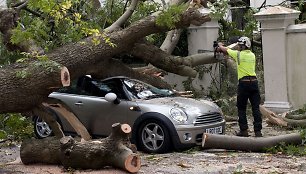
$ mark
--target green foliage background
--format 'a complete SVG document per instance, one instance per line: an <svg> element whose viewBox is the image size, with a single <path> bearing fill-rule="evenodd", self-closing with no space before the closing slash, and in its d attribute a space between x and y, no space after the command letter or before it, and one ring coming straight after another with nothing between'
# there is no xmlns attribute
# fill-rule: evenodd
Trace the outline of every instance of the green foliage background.
<svg viewBox="0 0 306 174"><path fill-rule="evenodd" d="M8 139L12 140L19 141L23 140L25 138L29 138L33 136L33 126L32 121L28 118L25 117L20 114L15 114L11 113L13 114L0 114L0 140Z"/></svg>

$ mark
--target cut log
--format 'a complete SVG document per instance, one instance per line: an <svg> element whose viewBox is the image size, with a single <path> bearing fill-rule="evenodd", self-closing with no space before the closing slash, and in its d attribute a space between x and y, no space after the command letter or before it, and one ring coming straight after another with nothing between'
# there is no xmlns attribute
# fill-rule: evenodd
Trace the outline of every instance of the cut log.
<svg viewBox="0 0 306 174"><path fill-rule="evenodd" d="M61 164L60 155L60 145L59 141L60 139L56 137L47 137L49 138L39 139L28 139L23 141L20 148L20 156L22 163L26 165L29 164L41 163L46 164Z"/></svg>
<svg viewBox="0 0 306 174"><path fill-rule="evenodd" d="M113 127L112 132L110 136L104 139L97 141L92 141L81 143L75 142L72 138L68 137L61 139L61 154L62 164L66 167L78 168L87 169L98 169L102 166L111 166L123 169L132 173L139 171L140 167L140 158L138 154L132 153L134 152L125 145L130 143L128 138L131 131L130 125L117 123L112 126Z"/></svg>
<svg viewBox="0 0 306 174"><path fill-rule="evenodd" d="M52 61L45 61L41 62L37 61L32 61L26 64L15 65L16 67L5 66L0 69L0 85L6 91L1 93L0 108L0 113L11 112L26 112L31 110L38 105L42 103L51 92L64 86L70 86L70 78L68 69L64 66ZM22 90L19 89L22 85Z"/></svg>
<svg viewBox="0 0 306 174"><path fill-rule="evenodd" d="M106 138L93 141L77 141L71 137L64 137L60 139L56 139L53 137L42 139L32 139L24 141L21 146L21 150L20 154L22 162L25 164L41 163L52 164L62 164L65 168L92 169L101 169L107 166L110 166L122 169L132 173L138 172L140 168L140 156L132 151L132 150L125 145L130 145L128 137L131 131L130 125L117 123L112 125L113 129L111 135Z"/></svg>
<svg viewBox="0 0 306 174"><path fill-rule="evenodd" d="M66 87L66 86L70 86L70 75L68 69L66 67L62 67L61 72L61 81L63 86Z"/></svg>
<svg viewBox="0 0 306 174"><path fill-rule="evenodd" d="M298 145L302 143L302 138L300 134L299 133L295 133L284 135L268 137L254 138L256 137L242 137L226 135L212 134L203 133L202 148L205 149L219 149L234 150L245 151L260 152L265 150L265 149L273 147L281 143L296 145Z"/></svg>

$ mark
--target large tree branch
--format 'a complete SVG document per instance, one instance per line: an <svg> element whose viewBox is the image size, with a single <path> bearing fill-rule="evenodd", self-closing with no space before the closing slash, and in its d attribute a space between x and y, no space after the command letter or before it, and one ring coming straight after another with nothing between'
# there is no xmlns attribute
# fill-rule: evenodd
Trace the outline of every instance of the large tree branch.
<svg viewBox="0 0 306 174"><path fill-rule="evenodd" d="M169 54L171 54L175 48L180 38L182 31L182 29L175 29L177 30L172 30L168 32L166 37L164 41L160 47L160 49L164 51Z"/></svg>
<svg viewBox="0 0 306 174"><path fill-rule="evenodd" d="M153 45L145 43L137 43L131 52L134 56L138 57L151 64L157 67L166 71L174 73L179 75L186 76L194 77L197 75L197 71L192 68L198 65L205 64L209 64L218 62L218 60L214 58L214 54L212 53L205 53L201 54L193 55L186 57L173 56L163 51L159 48Z"/></svg>
<svg viewBox="0 0 306 174"><path fill-rule="evenodd" d="M181 29L176 29L168 32L166 37L164 41L160 47L162 50L170 54L172 53L174 49L180 38L182 31ZM171 5L180 4L184 2L186 2L186 0L170 0L169 3Z"/></svg>
<svg viewBox="0 0 306 174"><path fill-rule="evenodd" d="M124 64L120 61L115 59L108 59L108 61L103 61L96 65L92 67L90 71L88 71L88 74L90 74L97 78L101 79L113 76L119 76L123 75L132 78L138 79L146 82L154 86L162 88L170 89L171 87L170 85L158 77L153 76L142 73L136 71ZM103 67L108 67L107 69Z"/></svg>
<svg viewBox="0 0 306 174"><path fill-rule="evenodd" d="M113 47L108 44L101 37L101 42L98 46L91 43L93 37L86 38L81 42L77 43L73 43L59 48L55 50L51 53L47 55L49 58L67 66L71 73L72 78L75 78L81 75L83 75L86 70L90 66L99 62L101 57L109 58L119 54L126 51L129 51L138 40L144 37L153 33L165 31L170 30L167 27L157 26L155 22L157 16L150 16L137 22L136 22L127 28L122 30L113 32L109 34L110 40L117 46ZM200 13L196 10L189 10L184 13L181 18L182 20L176 23L176 27L185 27L189 25L191 19L200 21L205 22L211 20L208 16Z"/></svg>
<svg viewBox="0 0 306 174"><path fill-rule="evenodd" d="M0 88L5 90L1 92L0 107L0 113L11 112L18 112L31 110L35 106L39 104L48 96L50 92L63 86L70 85L70 81L69 74L67 68L60 65L56 63L51 61L45 62L39 62L35 61L28 64L27 66L23 65L15 64L11 66L0 68Z"/></svg>
<svg viewBox="0 0 306 174"><path fill-rule="evenodd" d="M42 54L44 53L43 49L39 47L35 44L33 40L29 40L21 43L17 45L12 43L11 42L10 40L13 33L12 32L12 28L13 30L16 26L17 22L19 16L18 15L20 9L16 8L18 9L7 9L0 11L0 31L3 35L3 42L7 49L11 51L16 50L18 50L22 52L26 52L36 54ZM20 6L23 7L23 6L24 5Z"/></svg>

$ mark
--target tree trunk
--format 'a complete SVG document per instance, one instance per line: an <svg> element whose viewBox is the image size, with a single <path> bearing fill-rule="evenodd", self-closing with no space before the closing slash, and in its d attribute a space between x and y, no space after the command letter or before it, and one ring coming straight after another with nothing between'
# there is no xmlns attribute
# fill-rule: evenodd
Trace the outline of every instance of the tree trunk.
<svg viewBox="0 0 306 174"><path fill-rule="evenodd" d="M129 135L131 131L130 125L117 123L112 126L113 128L111 135L106 138L93 141L84 141L78 142L71 137L64 137L60 139L57 139L53 137L42 139L32 139L24 141L21 146L20 155L21 159L24 164L42 163L51 164L60 164L67 168L96 169L100 169L106 166L111 166L125 170L132 173L139 171L140 167L140 156L132 151L128 146L130 146Z"/></svg>
<svg viewBox="0 0 306 174"><path fill-rule="evenodd" d="M265 149L273 147L281 143L289 144L298 145L302 143L302 138L300 134L299 133L295 133L284 135L269 137L253 138L255 137L243 137L224 135L214 134L210 134L204 133L203 136L202 144L202 148L207 149L219 149L236 150L245 151L260 152L265 150Z"/></svg>
<svg viewBox="0 0 306 174"><path fill-rule="evenodd" d="M2 90L0 100L0 113L11 112L17 112L28 111L37 105L42 103L42 102L52 91L61 87L70 85L70 76L67 68L55 62L51 61L45 61L41 62L35 61L26 65L24 64L14 64L14 66L6 66L0 69L0 87Z"/></svg>

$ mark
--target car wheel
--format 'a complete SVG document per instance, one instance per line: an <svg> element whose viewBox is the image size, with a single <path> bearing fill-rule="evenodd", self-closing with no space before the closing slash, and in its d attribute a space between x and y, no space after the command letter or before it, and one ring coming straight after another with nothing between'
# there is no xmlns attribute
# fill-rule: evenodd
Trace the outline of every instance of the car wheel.
<svg viewBox="0 0 306 174"><path fill-rule="evenodd" d="M38 139L39 138L45 138L50 136L53 135L52 129L50 127L43 119L37 116L35 116L34 119L34 132Z"/></svg>
<svg viewBox="0 0 306 174"><path fill-rule="evenodd" d="M147 120L142 123L138 132L138 142L140 146L140 149L148 153L165 153L169 151L171 147L171 139L167 128L161 121L155 120Z"/></svg>

